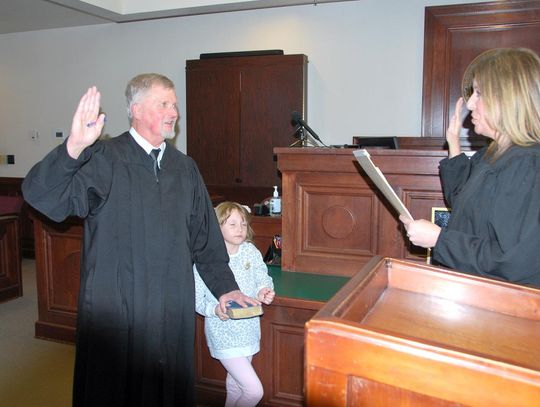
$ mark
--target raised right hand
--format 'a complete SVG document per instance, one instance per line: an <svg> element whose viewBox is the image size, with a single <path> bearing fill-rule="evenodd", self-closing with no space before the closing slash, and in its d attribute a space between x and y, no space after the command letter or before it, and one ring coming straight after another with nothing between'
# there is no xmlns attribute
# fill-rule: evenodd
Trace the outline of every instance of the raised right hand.
<svg viewBox="0 0 540 407"><path fill-rule="evenodd" d="M73 118L71 130L67 143L67 149L68 153L72 158L77 159L84 149L94 143L99 137L104 126L105 118L105 114L99 114L100 104L100 93L95 86L91 86L81 98Z"/></svg>
<svg viewBox="0 0 540 407"><path fill-rule="evenodd" d="M446 139L448 144L449 156L451 158L460 154L461 154L460 135L462 124L461 113L464 101L461 96L456 103L454 114L451 118L449 126L446 133Z"/></svg>

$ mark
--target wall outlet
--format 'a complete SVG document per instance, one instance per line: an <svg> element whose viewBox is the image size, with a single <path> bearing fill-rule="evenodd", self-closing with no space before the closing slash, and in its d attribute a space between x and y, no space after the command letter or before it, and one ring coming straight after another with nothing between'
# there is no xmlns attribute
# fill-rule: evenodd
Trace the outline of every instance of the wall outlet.
<svg viewBox="0 0 540 407"><path fill-rule="evenodd" d="M10 164L14 164L15 162L15 160L14 155L6 155L2 154L1 156L0 154L0 165Z"/></svg>

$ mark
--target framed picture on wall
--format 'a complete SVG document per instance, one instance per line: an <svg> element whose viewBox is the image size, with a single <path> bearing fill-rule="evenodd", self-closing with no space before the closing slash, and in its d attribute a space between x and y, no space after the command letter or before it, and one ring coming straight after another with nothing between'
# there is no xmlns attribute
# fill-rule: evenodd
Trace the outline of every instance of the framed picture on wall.
<svg viewBox="0 0 540 407"><path fill-rule="evenodd" d="M448 208L444 207L432 207L431 216L431 221L442 228L447 226L450 218L451 212L452 211Z"/></svg>
<svg viewBox="0 0 540 407"><path fill-rule="evenodd" d="M432 207L431 214L431 222L442 228L447 227L451 214L451 209L444 207ZM427 264L431 264L438 265L433 263L431 256L431 249L428 249L427 254Z"/></svg>

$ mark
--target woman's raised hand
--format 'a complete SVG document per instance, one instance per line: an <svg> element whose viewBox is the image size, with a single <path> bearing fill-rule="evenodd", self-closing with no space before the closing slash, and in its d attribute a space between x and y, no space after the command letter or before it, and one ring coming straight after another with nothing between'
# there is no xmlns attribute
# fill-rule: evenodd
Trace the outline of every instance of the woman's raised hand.
<svg viewBox="0 0 540 407"><path fill-rule="evenodd" d="M448 144L449 156L451 158L460 154L461 153L460 136L462 125L461 113L463 106L464 101L461 96L456 103L454 114L451 118L449 126L446 133L446 139Z"/></svg>

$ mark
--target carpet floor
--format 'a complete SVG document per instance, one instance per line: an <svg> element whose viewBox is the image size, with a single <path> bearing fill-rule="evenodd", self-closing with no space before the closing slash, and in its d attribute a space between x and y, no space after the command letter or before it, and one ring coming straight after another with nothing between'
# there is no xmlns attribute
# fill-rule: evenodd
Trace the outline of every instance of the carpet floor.
<svg viewBox="0 0 540 407"><path fill-rule="evenodd" d="M37 293L35 274L35 261L31 259L22 259L23 283L23 296L0 304L0 405L14 407L71 407L71 398L75 347L71 345L34 338L34 324L38 318Z"/></svg>

